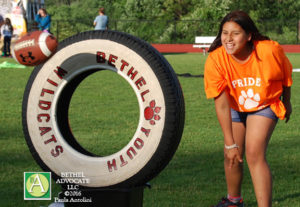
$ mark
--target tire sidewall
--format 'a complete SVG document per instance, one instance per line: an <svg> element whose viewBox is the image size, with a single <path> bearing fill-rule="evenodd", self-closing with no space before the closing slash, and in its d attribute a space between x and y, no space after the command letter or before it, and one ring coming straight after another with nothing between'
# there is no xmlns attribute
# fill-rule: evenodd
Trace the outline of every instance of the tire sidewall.
<svg viewBox="0 0 300 207"><path fill-rule="evenodd" d="M169 97L164 92L163 85L170 85L167 79L162 80L157 74L162 66L165 71L169 71L169 64L164 64L157 68L148 62L156 61L158 66L162 60L156 52L152 54L156 59L146 57L138 48L129 44L130 40L123 42L105 38L105 32L100 34L101 38L96 38L97 33L93 32L92 39L87 35L81 34L73 37L71 41L67 42L44 64L34 69L25 91L23 107L24 129L28 145L38 163L58 177L65 172L82 172L89 182L80 184L85 187L104 187L117 185L129 179L134 183L144 182L143 177L147 178L152 177L158 172L144 172L145 166L153 165L154 159L165 135L165 131L182 126L182 121L177 121L177 126L166 125L168 105L165 100ZM68 142L68 137L64 137L57 119L58 104L65 89L76 77L93 70L111 70L125 79L135 92L139 105L139 122L134 135L127 145L119 151L104 157L96 157L80 152L72 147ZM179 130L174 146L178 144L183 130ZM165 160L164 164L160 164L158 171L169 161ZM138 172L143 171L143 176ZM138 174L137 180L133 179ZM147 43L140 41L142 45ZM168 154L174 154L174 150ZM176 92L180 89L176 88Z"/></svg>

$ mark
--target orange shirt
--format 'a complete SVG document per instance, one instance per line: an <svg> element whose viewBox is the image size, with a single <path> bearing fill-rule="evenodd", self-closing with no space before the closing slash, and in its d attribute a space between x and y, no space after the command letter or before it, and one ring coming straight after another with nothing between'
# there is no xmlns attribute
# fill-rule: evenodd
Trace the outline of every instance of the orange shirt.
<svg viewBox="0 0 300 207"><path fill-rule="evenodd" d="M262 41L257 41L253 44L255 48L252 52L248 61L242 64L234 60L231 56L227 54L223 46L220 47L210 53L205 64L204 81L206 94L207 98L213 98L218 96L224 89L227 93L231 107L236 110L242 112L250 112L259 110L269 106L280 119L284 119L286 110L280 99L283 90L283 86L290 87L292 84L292 66L288 59L284 54L283 50L277 42L270 40L266 40Z"/></svg>

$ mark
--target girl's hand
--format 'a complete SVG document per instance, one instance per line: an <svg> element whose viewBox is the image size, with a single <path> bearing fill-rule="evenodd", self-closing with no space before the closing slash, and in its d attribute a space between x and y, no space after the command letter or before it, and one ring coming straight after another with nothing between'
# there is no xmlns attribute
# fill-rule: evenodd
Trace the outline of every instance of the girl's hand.
<svg viewBox="0 0 300 207"><path fill-rule="evenodd" d="M287 123L289 121L291 113L292 113L292 106L290 101L283 101L284 105L286 109L285 120L286 118L285 123Z"/></svg>
<svg viewBox="0 0 300 207"><path fill-rule="evenodd" d="M291 87L283 87L283 91L282 95L283 99L282 101L286 110L285 118L286 120L285 122L287 123L289 121L291 113L292 113L292 108L290 100L291 96Z"/></svg>
<svg viewBox="0 0 300 207"><path fill-rule="evenodd" d="M235 164L233 163L238 162L242 163L243 161L243 160L240 155L238 148L228 149L225 148L224 150L224 154L225 154L227 160L229 160L229 168L230 168Z"/></svg>

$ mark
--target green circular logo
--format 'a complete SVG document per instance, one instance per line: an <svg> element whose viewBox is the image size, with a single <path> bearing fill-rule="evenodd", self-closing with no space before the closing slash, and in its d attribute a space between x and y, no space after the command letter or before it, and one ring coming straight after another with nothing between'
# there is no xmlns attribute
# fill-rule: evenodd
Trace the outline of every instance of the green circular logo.
<svg viewBox="0 0 300 207"><path fill-rule="evenodd" d="M29 194L35 197L41 197L47 193L49 189L49 182L47 178L42 174L34 174L29 177L28 178L26 184L26 189Z"/></svg>

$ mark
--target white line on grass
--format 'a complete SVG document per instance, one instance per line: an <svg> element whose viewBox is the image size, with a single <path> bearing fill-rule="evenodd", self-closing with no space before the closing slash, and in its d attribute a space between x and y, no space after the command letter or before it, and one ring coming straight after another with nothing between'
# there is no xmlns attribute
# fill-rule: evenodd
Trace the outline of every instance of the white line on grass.
<svg viewBox="0 0 300 207"><path fill-rule="evenodd" d="M297 69L293 69L293 72L300 72L300 68L295 68Z"/></svg>

